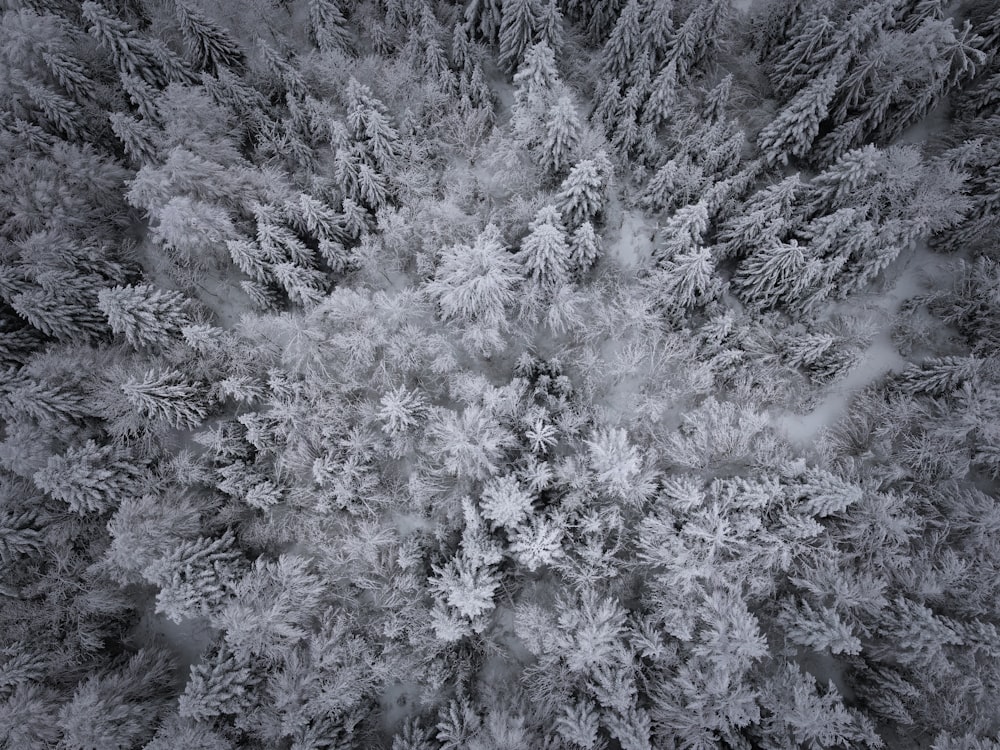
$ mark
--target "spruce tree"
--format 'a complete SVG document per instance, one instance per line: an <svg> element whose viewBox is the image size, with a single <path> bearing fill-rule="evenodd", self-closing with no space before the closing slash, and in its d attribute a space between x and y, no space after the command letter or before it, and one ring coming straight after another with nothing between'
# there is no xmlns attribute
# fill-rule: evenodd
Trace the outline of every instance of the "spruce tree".
<svg viewBox="0 0 1000 750"><path fill-rule="evenodd" d="M605 180L597 161L593 159L584 159L574 165L562 183L556 197L558 207L567 226L575 229L585 222L599 222L605 201Z"/></svg>
<svg viewBox="0 0 1000 750"><path fill-rule="evenodd" d="M538 21L538 11L535 0L504 0L499 31L499 53L498 60L501 65L512 71L518 70L525 52L536 40Z"/></svg>
<svg viewBox="0 0 1000 750"><path fill-rule="evenodd" d="M70 447L64 454L49 458L46 466L34 474L35 485L55 499L66 503L71 511L78 514L103 513L114 508L122 500L142 492L143 466L121 450L110 445L102 446L91 440L79 447Z"/></svg>
<svg viewBox="0 0 1000 750"><path fill-rule="evenodd" d="M120 390L128 403L142 419L156 423L164 423L179 429L191 429L201 424L208 413L205 401L205 393L204 388L190 381L181 373L175 370L149 370L141 377L131 377L121 384Z"/></svg>
<svg viewBox="0 0 1000 750"><path fill-rule="evenodd" d="M224 30L210 20L187 0L173 0L177 20L179 24L186 48L197 67L213 73L221 67L238 68L242 64L243 54L237 42Z"/></svg>
<svg viewBox="0 0 1000 750"><path fill-rule="evenodd" d="M575 160L580 143L582 126L574 104L570 97L565 95L560 97L549 110L543 138L539 148L542 166L545 171L555 176L565 173L566 168Z"/></svg>
<svg viewBox="0 0 1000 750"><path fill-rule="evenodd" d="M756 142L765 161L772 163L779 162L786 165L789 156L805 156L819 132L821 123L826 117L843 70L843 61L834 63L826 74L814 80L792 99L776 118L761 130Z"/></svg>
<svg viewBox="0 0 1000 750"><path fill-rule="evenodd" d="M561 221L558 210L553 206L546 206L539 210L530 226L530 233L522 241L520 250L516 256L524 268L525 274L545 288L552 288L566 282L568 278L570 251L566 235L566 230Z"/></svg>
<svg viewBox="0 0 1000 750"><path fill-rule="evenodd" d="M124 336L127 342L136 349L164 346L179 334L181 329L191 322L185 308L187 300L180 293L167 291L148 285L129 285L103 289L98 294L98 308L108 317L108 325L114 333Z"/></svg>
<svg viewBox="0 0 1000 750"><path fill-rule="evenodd" d="M604 46L601 55L603 75L608 79L628 80L634 73L633 67L640 54L643 40L641 26L642 16L640 0L629 0L617 20L610 36Z"/></svg>

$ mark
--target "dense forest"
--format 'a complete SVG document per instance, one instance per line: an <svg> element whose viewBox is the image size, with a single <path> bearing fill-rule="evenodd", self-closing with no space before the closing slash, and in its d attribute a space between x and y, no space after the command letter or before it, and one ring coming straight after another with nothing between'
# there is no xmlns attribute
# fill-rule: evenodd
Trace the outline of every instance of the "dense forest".
<svg viewBox="0 0 1000 750"><path fill-rule="evenodd" d="M0 746L12 750L589 750L1000 749L1000 5L986 0L0 0L0 373Z"/></svg>

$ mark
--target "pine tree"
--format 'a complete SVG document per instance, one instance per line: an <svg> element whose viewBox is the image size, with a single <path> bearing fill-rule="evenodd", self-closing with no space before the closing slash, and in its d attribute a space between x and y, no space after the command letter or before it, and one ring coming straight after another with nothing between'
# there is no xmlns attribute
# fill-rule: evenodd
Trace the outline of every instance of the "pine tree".
<svg viewBox="0 0 1000 750"><path fill-rule="evenodd" d="M762 129L756 142L766 162L787 164L789 155L800 157L807 154L820 129L820 125L827 115L843 70L843 63L834 62L826 74L816 79L795 96L773 121Z"/></svg>
<svg viewBox="0 0 1000 750"><path fill-rule="evenodd" d="M516 300L516 289L522 278L516 261L503 247L498 230L490 224L478 237L472 246L458 245L442 250L442 258L433 280L427 284L426 290L438 303L445 318L479 322L492 326L503 325L506 319L506 309Z"/></svg>
<svg viewBox="0 0 1000 750"><path fill-rule="evenodd" d="M570 251L567 240L565 227L562 225L558 210L553 206L546 206L539 210L530 226L530 233L522 241L520 250L516 256L524 269L526 275L545 288L552 288L567 282Z"/></svg>
<svg viewBox="0 0 1000 750"><path fill-rule="evenodd" d="M202 537L183 541L143 570L143 576L148 582L161 587L156 600L156 611L164 614L171 620L178 623L193 617L213 617L219 614L226 600L232 595L243 566L243 557L236 547L232 532L227 530L222 536L214 539Z"/></svg>
<svg viewBox="0 0 1000 750"><path fill-rule="evenodd" d="M498 60L501 65L512 71L518 70L525 52L536 39L538 22L537 15L536 0L504 0L499 31L499 53Z"/></svg>
<svg viewBox="0 0 1000 750"><path fill-rule="evenodd" d="M197 67L213 73L221 67L239 68L243 60L243 54L237 42L224 30L210 20L186 0L173 0L177 19L189 54Z"/></svg>
<svg viewBox="0 0 1000 750"><path fill-rule="evenodd" d="M745 294L748 302L762 308L773 307L794 298L802 291L805 280L803 275L807 262L805 249L798 244L797 240L793 239L788 242L775 241L753 253L741 263L734 278L734 282Z"/></svg>
<svg viewBox="0 0 1000 750"><path fill-rule="evenodd" d="M86 23L88 30L110 54L115 65L122 73L139 77L155 86L163 85L167 82L161 70L159 63L148 44L141 38L129 24L112 16L104 6L92 0L88 0L79 7Z"/></svg>
<svg viewBox="0 0 1000 750"><path fill-rule="evenodd" d="M79 514L107 512L120 501L142 491L141 482L144 477L143 465L121 450L110 445L100 446L93 441L87 441L83 446L70 448L62 455L50 457L45 468L34 474L34 482L37 487L59 501L66 503L71 511Z"/></svg>
<svg viewBox="0 0 1000 750"><path fill-rule="evenodd" d="M62 733L61 746L75 750L88 750L92 748L107 748L111 750L124 750L142 745L152 737L157 720L163 708L164 697L171 688L173 664L165 651L141 650L131 657L125 669L98 676L91 675L77 685L70 700L60 708L58 725Z"/></svg>
<svg viewBox="0 0 1000 750"><path fill-rule="evenodd" d="M599 240L593 226L590 221L584 221L574 231L570 239L570 266L577 273L582 273L588 271L602 254Z"/></svg>
<svg viewBox="0 0 1000 750"><path fill-rule="evenodd" d="M706 183L706 178L703 168L695 163L684 153L669 160L659 167L650 179L640 199L643 205L654 211L674 210L697 201Z"/></svg>
<svg viewBox="0 0 1000 750"><path fill-rule="evenodd" d="M521 525L532 512L534 497L513 475L505 475L501 477L491 479L484 484L480 501L483 515L496 526L512 530Z"/></svg>
<svg viewBox="0 0 1000 750"><path fill-rule="evenodd" d="M201 424L208 412L204 401L205 395L203 388L191 382L181 373L175 370L156 371L148 370L143 377L131 377L121 384L120 389L126 400L142 419L149 421L164 423L178 429L191 429Z"/></svg>
<svg viewBox="0 0 1000 750"><path fill-rule="evenodd" d="M540 148L541 163L544 170L553 175L559 175L573 162L579 147L582 127L575 106L569 96L561 96L549 110L545 131Z"/></svg>
<svg viewBox="0 0 1000 750"><path fill-rule="evenodd" d="M628 80L634 73L634 64L640 56L643 40L641 28L642 16L640 0L629 0L617 20L610 36L604 46L601 55L603 75L608 79Z"/></svg>
<svg viewBox="0 0 1000 750"><path fill-rule="evenodd" d="M656 130L671 119L675 103L677 102L679 81L677 63L671 60L665 64L652 81L648 97L642 106L641 124Z"/></svg>
<svg viewBox="0 0 1000 750"><path fill-rule="evenodd" d="M654 272L650 278L650 283L657 298L669 309L688 310L699 304L704 304L712 300L721 290L721 285L715 274L715 266L710 248L705 247L697 247L674 254L671 259L663 262L660 269Z"/></svg>
<svg viewBox="0 0 1000 750"><path fill-rule="evenodd" d="M648 51L653 69L657 69L664 63L674 32L672 11L674 7L674 0L646 0L643 4L643 17L642 22L643 48Z"/></svg>
<svg viewBox="0 0 1000 750"><path fill-rule="evenodd" d="M485 408L470 404L459 414L448 409L435 410L430 417L426 433L437 453L446 472L454 476L482 480L497 473L506 450L514 445L516 440L511 432L499 424L495 417Z"/></svg>
<svg viewBox="0 0 1000 750"><path fill-rule="evenodd" d="M791 37L780 50L776 51L776 58L769 70L769 75L776 93L784 99L790 98L794 92L798 91L814 79L821 77L827 66L832 63L837 50L833 43L836 32L836 24L823 14L816 14L802 19L792 30Z"/></svg>
<svg viewBox="0 0 1000 750"><path fill-rule="evenodd" d="M802 190L802 184L797 173L753 194L734 217L723 224L718 233L717 248L722 257L745 255L766 244L786 237L792 227L793 211L796 207L797 194Z"/></svg>
<svg viewBox="0 0 1000 750"><path fill-rule="evenodd" d="M605 200L605 182L598 164L594 159L584 159L574 165L562 183L556 196L557 204L567 227L576 228L587 222L592 223L600 220Z"/></svg>
<svg viewBox="0 0 1000 750"><path fill-rule="evenodd" d="M148 285L129 285L103 289L98 295L98 307L107 316L109 326L114 333L124 336L127 342L138 350L147 347L162 347L179 334L180 330L191 322L185 308L187 301L180 293L167 291Z"/></svg>
<svg viewBox="0 0 1000 750"><path fill-rule="evenodd" d="M206 723L222 715L241 715L254 705L254 694L262 677L252 669L250 660L237 658L223 643L211 656L192 665L189 678L180 697L178 706L180 717Z"/></svg>
<svg viewBox="0 0 1000 750"><path fill-rule="evenodd" d="M310 36L319 49L323 52L329 52L339 50L345 51L349 49L351 40L350 35L346 28L347 22L340 8L337 0L309 0L308 6L310 26Z"/></svg>
<svg viewBox="0 0 1000 750"><path fill-rule="evenodd" d="M557 56L562 48L564 42L563 19L559 6L559 0L542 0L543 4L540 9L537 19L537 34L539 42L545 43Z"/></svg>
<svg viewBox="0 0 1000 750"><path fill-rule="evenodd" d="M708 210L704 202L684 206L672 215L663 228L662 232L664 239L663 243L655 248L653 252L653 258L657 263L662 264L669 261L679 254L697 252L700 248L708 227Z"/></svg>

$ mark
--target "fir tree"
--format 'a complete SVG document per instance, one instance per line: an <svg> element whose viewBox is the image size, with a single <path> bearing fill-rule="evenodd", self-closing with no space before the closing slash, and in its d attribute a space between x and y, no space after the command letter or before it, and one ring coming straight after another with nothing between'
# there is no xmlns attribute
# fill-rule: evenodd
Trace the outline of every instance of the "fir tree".
<svg viewBox="0 0 1000 750"><path fill-rule="evenodd" d="M160 587L157 597L157 611L164 614L171 620L178 623L193 617L209 617L218 615L226 600L231 596L243 566L242 556L236 548L232 531L226 531L221 537L213 539L203 537L183 541L144 569L143 576L147 581Z"/></svg>
<svg viewBox="0 0 1000 750"><path fill-rule="evenodd" d="M153 422L162 422L178 429L191 429L201 424L207 414L203 389L186 378L180 372L171 370L162 371L148 370L143 377L131 377L121 384L120 389L126 400L142 419Z"/></svg>
<svg viewBox="0 0 1000 750"><path fill-rule="evenodd" d="M483 515L496 526L513 530L522 524L532 512L534 497L522 485L515 476L505 475L488 481L484 484L480 502Z"/></svg>
<svg viewBox="0 0 1000 750"><path fill-rule="evenodd" d="M544 135L540 146L541 164L548 173L555 175L561 174L575 158L579 146L582 126L573 103L569 96L561 96L550 109Z"/></svg>
<svg viewBox="0 0 1000 750"><path fill-rule="evenodd" d="M201 722L207 722L223 715L238 715L252 708L254 700L253 695L261 680L261 676L252 669L250 660L237 658L235 654L223 644L211 655L191 667L190 676L180 697L178 708L181 717Z"/></svg>
<svg viewBox="0 0 1000 750"><path fill-rule="evenodd" d="M605 200L605 180L597 161L593 159L583 159L573 166L561 185L556 197L558 207L568 227L576 228L587 222L593 223L600 220Z"/></svg>
<svg viewBox="0 0 1000 750"><path fill-rule="evenodd" d="M640 0L628 0L617 20L610 36L605 44L601 54L603 75L608 79L629 80L634 73L634 64L639 57L643 41L641 26L642 16Z"/></svg>
<svg viewBox="0 0 1000 750"><path fill-rule="evenodd" d="M110 54L115 65L123 74L138 76L153 85L161 85L166 82L156 58L151 49L129 24L112 16L104 6L92 0L87 0L80 7L84 19L90 32Z"/></svg>
<svg viewBox="0 0 1000 750"><path fill-rule="evenodd" d="M189 324L190 320L185 308L187 301L179 292L170 292L148 285L128 285L105 289L98 293L98 308L108 317L108 325L114 333L124 336L127 342L138 350L147 347L162 347L179 334L181 328Z"/></svg>
<svg viewBox="0 0 1000 750"><path fill-rule="evenodd" d="M499 53L498 60L500 64L512 71L517 70L521 64L525 52L536 40L538 22L536 0L506 0L503 4L499 32Z"/></svg>
<svg viewBox="0 0 1000 750"><path fill-rule="evenodd" d="M570 239L570 266L577 273L585 272L590 269L601 255L600 243L596 233L590 221L584 221L574 231Z"/></svg>
<svg viewBox="0 0 1000 750"><path fill-rule="evenodd" d="M337 0L309 0L308 6L310 27L310 35L317 47L323 52L342 50L347 51L350 47L350 35L346 28L347 22L340 8Z"/></svg>
<svg viewBox="0 0 1000 750"><path fill-rule="evenodd" d="M567 282L570 251L565 230L556 207L547 206L539 210L530 226L530 233L524 238L517 256L527 276L546 288L551 288Z"/></svg>
<svg viewBox="0 0 1000 750"><path fill-rule="evenodd" d="M120 501L141 490L141 480L144 474L141 462L137 462L122 451L110 445L100 446L93 441L88 441L79 448L70 447L64 455L50 457L45 468L35 473L34 480L36 486L58 500L66 503L71 511L79 514L107 512Z"/></svg>
<svg viewBox="0 0 1000 750"><path fill-rule="evenodd" d="M796 240L792 239L788 242L775 241L750 255L740 266L733 282L744 292L748 301L762 308L773 307L797 296L808 281L803 275L807 261L806 253Z"/></svg>
<svg viewBox="0 0 1000 750"><path fill-rule="evenodd" d="M842 65L835 62L826 74L817 78L796 95L771 123L761 130L757 142L763 157L769 163L779 162L786 165L789 156L805 156L819 132L821 123L826 117L841 76Z"/></svg>
<svg viewBox="0 0 1000 750"><path fill-rule="evenodd" d="M211 21L186 0L173 0L177 19L189 54L197 67L213 73L221 67L238 68L242 63L243 55L236 41L224 30Z"/></svg>
<svg viewBox="0 0 1000 750"><path fill-rule="evenodd" d="M564 40L563 19L559 6L559 0L543 0L537 19L537 33L538 41L546 44L557 56L562 48Z"/></svg>
<svg viewBox="0 0 1000 750"><path fill-rule="evenodd" d="M791 37L776 54L776 58L768 72L776 93L783 98L787 98L813 80L822 76L826 66L832 63L837 49L833 43L836 32L836 24L825 15L819 14L803 18L792 30Z"/></svg>
<svg viewBox="0 0 1000 750"><path fill-rule="evenodd" d="M496 326L504 325L506 310L515 300L517 287L522 278L517 263L502 245L498 230L490 225L480 234L472 246L458 245L442 251L442 259L433 279L426 287L429 294L438 302L445 317Z"/></svg>

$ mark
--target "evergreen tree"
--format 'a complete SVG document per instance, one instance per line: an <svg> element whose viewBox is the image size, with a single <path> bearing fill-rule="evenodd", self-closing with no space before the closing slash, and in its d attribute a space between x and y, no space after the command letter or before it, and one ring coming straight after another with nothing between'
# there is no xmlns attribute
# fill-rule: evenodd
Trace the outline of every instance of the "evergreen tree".
<svg viewBox="0 0 1000 750"><path fill-rule="evenodd" d="M529 517L533 509L534 497L512 474L491 479L484 484L480 500L483 516L496 526L512 530L518 527Z"/></svg>
<svg viewBox="0 0 1000 750"><path fill-rule="evenodd" d="M558 211L554 206L546 206L538 211L530 227L530 233L522 241L520 250L516 256L529 277L544 287L550 289L568 281L569 251L565 228L562 224Z"/></svg>
<svg viewBox="0 0 1000 750"><path fill-rule="evenodd" d="M763 128L758 137L757 142L765 162L787 164L789 155L801 157L808 153L809 149L819 132L821 123L826 117L843 69L842 63L834 62L826 74L814 80L792 99L773 121Z"/></svg>
<svg viewBox="0 0 1000 750"><path fill-rule="evenodd" d="M823 14L815 14L801 19L791 32L791 37L780 50L776 51L775 60L769 70L769 75L776 93L783 99L789 98L811 81L822 76L828 65L832 63L838 49L833 43L836 33L836 24Z"/></svg>
<svg viewBox="0 0 1000 750"><path fill-rule="evenodd" d="M558 0L543 0L537 19L537 31L538 41L545 44L557 55L563 47L564 40L563 19Z"/></svg>
<svg viewBox="0 0 1000 750"><path fill-rule="evenodd" d="M678 68L675 61L669 60L660 70L652 81L648 97L642 106L641 124L656 130L672 119L674 107L678 97Z"/></svg>
<svg viewBox="0 0 1000 750"><path fill-rule="evenodd" d="M190 676L180 697L178 706L180 717L200 722L208 722L224 715L240 715L252 708L254 704L254 694L261 681L261 675L252 668L251 660L239 658L223 644L213 650L212 654L191 667Z"/></svg>
<svg viewBox="0 0 1000 750"><path fill-rule="evenodd" d="M143 576L148 582L160 587L156 601L157 612L165 614L171 621L179 623L193 617L213 617L219 614L226 600L232 595L243 566L243 559L236 547L232 532L228 530L220 537L214 539L202 537L183 541L144 569Z"/></svg>
<svg viewBox="0 0 1000 750"><path fill-rule="evenodd" d="M173 0L177 19L189 54L197 67L213 73L221 67L237 68L242 64L243 56L238 44L228 33L210 20L187 0Z"/></svg>
<svg viewBox="0 0 1000 750"><path fill-rule="evenodd" d="M750 254L738 268L734 282L745 294L748 302L762 308L772 307L796 298L803 290L810 280L804 274L807 264L806 250L798 244L797 240L793 239L788 242L776 241Z"/></svg>
<svg viewBox="0 0 1000 750"><path fill-rule="evenodd" d="M178 292L170 292L148 285L128 285L105 289L98 293L98 308L108 317L108 325L114 333L124 336L127 342L138 350L147 347L162 347L180 333L180 329L191 322L185 308L187 300Z"/></svg>
<svg viewBox="0 0 1000 750"><path fill-rule="evenodd" d="M138 747L151 738L171 685L173 665L166 652L140 649L123 669L104 675L91 675L77 685L70 700L60 708L58 725L62 732L61 746L75 750L87 750L100 747L116 750Z"/></svg>
<svg viewBox="0 0 1000 750"><path fill-rule="evenodd" d="M525 52L536 40L538 21L538 11L535 0L505 0L502 5L501 21L499 29L499 53L498 60L501 65L512 71L518 70Z"/></svg>
<svg viewBox="0 0 1000 750"><path fill-rule="evenodd" d="M797 173L755 193L732 218L723 224L718 233L717 250L724 257L749 253L766 244L787 236L792 227L797 194L802 190L802 184Z"/></svg>
<svg viewBox="0 0 1000 750"><path fill-rule="evenodd" d="M592 159L584 159L574 165L562 183L556 197L561 214L568 227L578 227L585 222L593 222L600 219L605 199L604 192L605 186L601 171L596 161Z"/></svg>
<svg viewBox="0 0 1000 750"><path fill-rule="evenodd" d="M670 46L674 31L672 13L674 6L674 0L645 0L643 4L643 18L641 23L643 39L642 47L649 52L652 69L657 69L662 65Z"/></svg>
<svg viewBox="0 0 1000 750"><path fill-rule="evenodd" d="M178 429L190 429L199 426L207 414L207 408L204 402L203 388L191 382L180 372L173 370L158 371L149 369L143 377L130 377L121 384L120 389L127 402L142 419L152 422L162 422Z"/></svg>
<svg viewBox="0 0 1000 750"><path fill-rule="evenodd" d="M609 79L629 80L635 72L634 66L640 55L643 39L641 27L642 15L640 0L628 0L617 20L610 36L604 46L601 55L603 75Z"/></svg>
<svg viewBox="0 0 1000 750"><path fill-rule="evenodd" d="M490 224L478 237L472 246L460 245L445 249L433 280L427 284L426 290L439 304L444 317L472 322L480 322L490 326L503 326L507 318L506 311L516 298L516 290L522 278L516 261L503 246L497 229Z"/></svg>
<svg viewBox="0 0 1000 750"><path fill-rule="evenodd" d="M590 221L584 221L574 231L570 239L570 262L572 269L578 273L585 272L590 269L601 255L600 242Z"/></svg>
<svg viewBox="0 0 1000 750"><path fill-rule="evenodd" d="M36 486L56 499L66 503L71 511L80 514L106 512L122 500L141 491L141 484L144 474L142 463L129 456L125 452L110 445L100 446L92 440L78 448L70 447L63 455L50 457L45 468L35 473L34 480Z"/></svg>
<svg viewBox="0 0 1000 750"><path fill-rule="evenodd" d="M166 81L158 61L149 46L129 24L112 16L104 6L92 0L88 0L79 6L89 31L110 54L115 65L123 74L137 76L155 86L164 85Z"/></svg>
<svg viewBox="0 0 1000 750"><path fill-rule="evenodd" d="M579 147L582 127L575 106L569 96L561 96L550 109L540 150L541 163L544 170L553 175L559 175L573 162Z"/></svg>
<svg viewBox="0 0 1000 750"><path fill-rule="evenodd" d="M347 51L350 47L350 35L346 28L347 22L340 8L337 0L309 0L308 6L311 38L322 52L329 52L337 50Z"/></svg>

